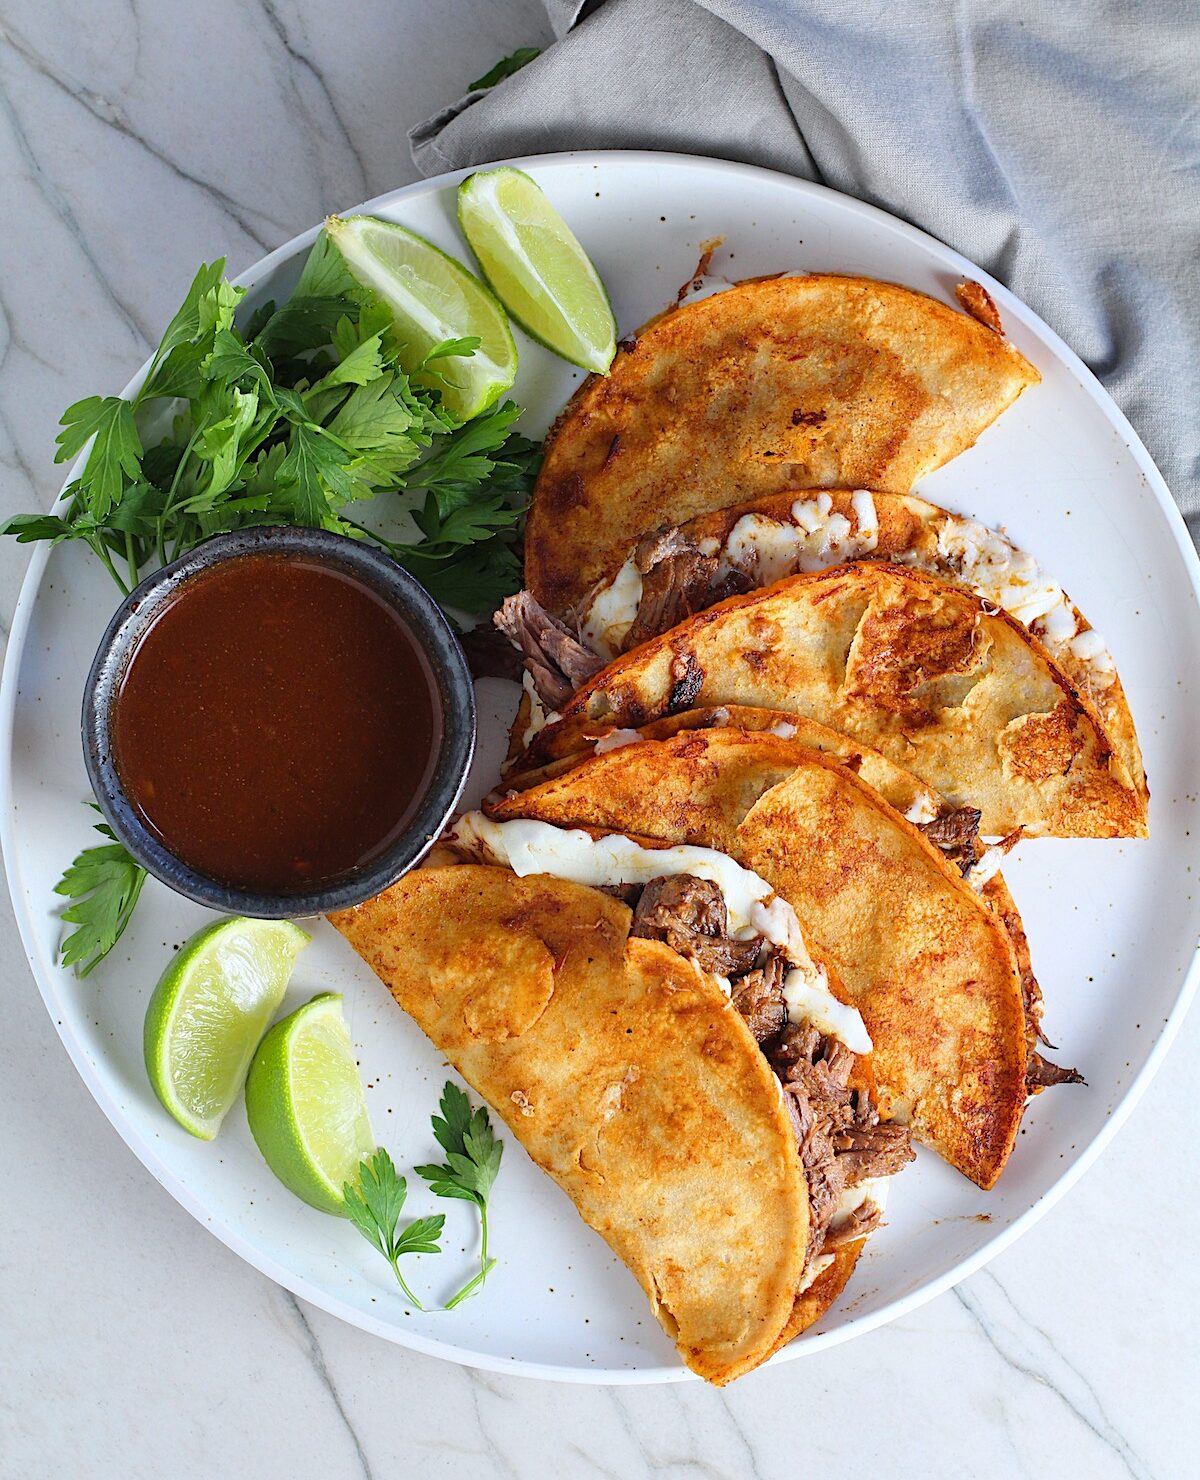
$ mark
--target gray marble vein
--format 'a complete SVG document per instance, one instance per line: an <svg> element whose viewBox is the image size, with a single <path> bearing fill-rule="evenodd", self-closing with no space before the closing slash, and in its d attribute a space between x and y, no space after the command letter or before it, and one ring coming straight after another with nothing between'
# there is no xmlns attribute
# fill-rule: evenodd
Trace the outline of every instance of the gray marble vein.
<svg viewBox="0 0 1200 1480"><path fill-rule="evenodd" d="M331 118L353 164L353 168L342 181L342 186L364 198L368 194L367 171L322 69L312 57L292 40L287 19L273 0L262 0L262 10L271 35L283 52L284 68L289 92L304 115L306 134L315 146L320 140L321 120L307 104L308 93L314 88L325 113ZM311 83L312 89L305 86L306 82Z"/></svg>
<svg viewBox="0 0 1200 1480"><path fill-rule="evenodd" d="M954 1295L976 1324L982 1337L1002 1361L1020 1376L1051 1391L1074 1418L1119 1459L1125 1472L1136 1480L1152 1480L1152 1474L1106 1414L1097 1393L1084 1374L1067 1361L1048 1333L1021 1313L1000 1281L986 1270L969 1283L955 1289Z"/></svg>
<svg viewBox="0 0 1200 1480"><path fill-rule="evenodd" d="M308 1356L314 1370L327 1393L339 1419L353 1447L357 1461L366 1480L374 1480L373 1472L354 1426L349 1417L337 1388L328 1370L321 1346L305 1313L304 1307L290 1292L281 1288L279 1293L283 1301L293 1314L301 1329Z"/></svg>
<svg viewBox="0 0 1200 1480"><path fill-rule="evenodd" d="M120 105L103 95L83 86L51 65L48 60L37 53L21 36L10 30L0 29L0 45L19 58L35 73L61 91L98 121L132 143L166 168L183 183L196 188L215 201L245 235L265 252L279 238L287 234L284 224L258 210L236 201L212 181L207 181L194 174L134 127ZM265 234L251 224L252 217L271 230Z"/></svg>
<svg viewBox="0 0 1200 1480"><path fill-rule="evenodd" d="M128 330L137 348L148 351L152 330L136 318L136 305L124 300L107 276L65 195L42 168L7 89L0 91L0 105L20 156L34 182L63 224L91 273ZM69 91L59 80L51 77L27 48L0 26L0 49L6 48L30 67L32 71Z"/></svg>

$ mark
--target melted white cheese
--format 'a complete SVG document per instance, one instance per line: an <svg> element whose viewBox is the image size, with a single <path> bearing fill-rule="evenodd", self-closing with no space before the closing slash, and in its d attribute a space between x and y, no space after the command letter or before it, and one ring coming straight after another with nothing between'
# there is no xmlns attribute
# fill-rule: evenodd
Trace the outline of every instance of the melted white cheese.
<svg viewBox="0 0 1200 1480"><path fill-rule="evenodd" d="M1079 631L1079 621L1065 592L1029 554L1016 548L1004 535L976 521L948 516L939 527L936 559L914 550L896 557L940 577L951 573L991 605L1003 610L1041 639L1057 659L1068 656L1086 667L1092 686L1101 691L1112 682L1116 669L1103 639L1093 630ZM829 493L793 503L790 522L755 513L743 514L721 544L710 538L701 543L705 553L719 555L718 580L736 570L751 577L759 585L767 585L794 573L811 572L867 556L878 548L879 516L870 491L858 490L851 497L854 522L833 511ZM580 627L585 640L605 659L615 658L636 615L642 592L642 579L631 556L608 585L600 587L585 603Z"/></svg>
<svg viewBox="0 0 1200 1480"><path fill-rule="evenodd" d="M709 273L697 276L690 280L681 293L677 301L681 304L696 302L717 295L738 285L734 282L718 275Z"/></svg>
<svg viewBox="0 0 1200 1480"><path fill-rule="evenodd" d="M522 678L522 686L530 701L529 721L522 735L522 747L528 747L536 735L547 725L562 718L558 711L547 711L536 691L531 674L526 669Z"/></svg>
<svg viewBox="0 0 1200 1480"><path fill-rule="evenodd" d="M777 896L765 880L718 851L684 844L660 849L646 848L619 833L594 838L583 829L568 829L534 820L493 821L480 812L468 812L455 823L446 841L481 860L507 866L519 876L543 873L593 887L645 884L656 877L691 874L718 884L727 906L731 934L745 938L759 933L784 952L790 962L813 980L826 975L812 962L792 906Z"/></svg>
<svg viewBox="0 0 1200 1480"><path fill-rule="evenodd" d="M834 1263L834 1254L820 1254L813 1258L795 1290L798 1295L803 1293Z"/></svg>
<svg viewBox="0 0 1200 1480"><path fill-rule="evenodd" d="M858 525L858 539L865 550L872 551L876 548L879 530L878 518L872 494L865 489L853 492L851 501Z"/></svg>
<svg viewBox="0 0 1200 1480"><path fill-rule="evenodd" d="M639 741L642 737L637 729L616 728L594 742L593 751L597 756Z"/></svg>
<svg viewBox="0 0 1200 1480"><path fill-rule="evenodd" d="M585 643L601 657L610 660L619 653L623 640L636 615L643 588L642 577L632 556L623 563L611 582L597 589L587 601L581 615L580 634Z"/></svg>
<svg viewBox="0 0 1200 1480"><path fill-rule="evenodd" d="M982 598L999 607L1039 637L1057 658L1066 653L1087 667L1093 686L1107 688L1116 669L1103 639L1091 629L1079 633L1079 621L1065 591L1040 566L1032 556L1011 544L1003 535L975 521L951 517L944 521L938 533L938 555Z"/></svg>
<svg viewBox="0 0 1200 1480"><path fill-rule="evenodd" d="M967 881L977 891L982 891L985 886L999 871L1015 840L1004 839L999 843L985 848L968 870Z"/></svg>
<svg viewBox="0 0 1200 1480"><path fill-rule="evenodd" d="M838 1039L855 1054L869 1054L872 1050L872 1042L859 1012L853 1007L838 1000L829 990L826 978L819 988L814 988L811 979L794 970L784 979L783 994L788 1010L789 1021L793 1023L809 1022L822 1032Z"/></svg>
<svg viewBox="0 0 1200 1480"><path fill-rule="evenodd" d="M795 912L761 877L716 850L686 845L651 850L618 833L595 838L582 829L567 829L532 820L494 821L479 812L468 812L456 822L446 839L447 843L477 860L509 867L519 876L543 873L593 887L648 883L653 878L687 873L717 883L726 904L731 934L742 939L759 934L782 951L791 966L783 984L790 1022L808 1021L858 1054L870 1053L873 1045L858 1011L839 1001L829 989L827 972L811 959Z"/></svg>
<svg viewBox="0 0 1200 1480"><path fill-rule="evenodd" d="M718 580L736 570L751 576L761 586L795 573L814 571L871 553L877 546L879 527L874 500L869 492L857 491L851 499L855 522L834 511L832 497L826 491L792 505L790 522L755 513L743 514L722 543L710 536L699 544L703 554L718 557ZM580 630L585 642L608 661L617 655L635 618L643 589L642 577L631 555L608 584L600 586L587 598L580 611Z"/></svg>
<svg viewBox="0 0 1200 1480"><path fill-rule="evenodd" d="M929 793L924 793L912 803L904 815L907 820L914 824L919 825L934 821L938 814L938 810Z"/></svg>

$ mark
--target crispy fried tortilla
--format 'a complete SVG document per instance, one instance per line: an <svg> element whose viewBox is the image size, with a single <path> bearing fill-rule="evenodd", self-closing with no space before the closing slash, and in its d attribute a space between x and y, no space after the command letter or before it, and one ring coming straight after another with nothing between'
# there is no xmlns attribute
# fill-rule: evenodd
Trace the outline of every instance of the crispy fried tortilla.
<svg viewBox="0 0 1200 1480"><path fill-rule="evenodd" d="M607 660L733 593L727 588L756 589L788 576L864 559L903 564L964 588L1005 611L1040 640L1071 683L1093 705L1145 803L1148 793L1133 720L1111 654L1100 636L1049 573L1003 533L910 495L836 489L788 491L703 515L641 540L612 579L591 591L574 615L585 643Z"/></svg>
<svg viewBox="0 0 1200 1480"><path fill-rule="evenodd" d="M709 298L674 308L645 327L616 358L609 374L583 383L552 434L534 496L526 536L526 582L546 608L561 612L613 571L644 532L743 500L794 488L861 487L900 492L971 445L1039 374L996 330L921 293L864 278L816 274L743 283Z"/></svg>
<svg viewBox="0 0 1200 1480"><path fill-rule="evenodd" d="M768 881L795 909L807 937L822 950L862 1015L874 1046L872 1061L884 1115L910 1122L913 1134L983 1188L992 1187L1013 1147L1026 1097L1031 1051L1020 961L1001 915L1008 893L997 885L991 908L923 833L898 813L843 760L766 731L719 729L680 732L666 739L625 744L585 760L561 776L495 803L496 818L530 817L564 826L582 825L716 847Z"/></svg>
<svg viewBox="0 0 1200 1480"><path fill-rule="evenodd" d="M805 1258L809 1211L804 1175L776 1079L742 1020L715 983L663 943L629 937L630 909L591 888L542 875L521 880L502 868L465 866L416 870L379 898L330 918L471 1086L502 1116L513 1134L634 1273L686 1364L711 1382L723 1384L769 1357L791 1320Z"/></svg>
<svg viewBox="0 0 1200 1480"><path fill-rule="evenodd" d="M980 807L984 834L1002 837L1014 831L1068 837L1143 837L1147 830L1145 798L1090 700L1081 695L1039 641L1013 618L971 593L904 566L861 562L787 579L720 603L616 660L583 683L561 710L561 723L577 728L582 720L633 728L691 708L733 705L793 712L847 734L909 770L953 804ZM555 759L556 723L535 735L514 769L522 774Z"/></svg>

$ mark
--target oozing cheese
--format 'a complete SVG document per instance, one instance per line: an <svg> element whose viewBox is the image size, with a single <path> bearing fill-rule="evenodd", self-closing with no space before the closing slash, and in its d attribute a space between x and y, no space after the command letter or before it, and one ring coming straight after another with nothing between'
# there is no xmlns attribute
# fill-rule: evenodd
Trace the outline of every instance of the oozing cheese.
<svg viewBox="0 0 1200 1480"><path fill-rule="evenodd" d="M535 688L531 675L527 669L522 675L522 686L530 701L529 719L522 736L522 747L529 747L534 737L547 725L562 717L557 711L546 711L543 703Z"/></svg>
<svg viewBox="0 0 1200 1480"><path fill-rule="evenodd" d="M642 594L642 577L632 557L626 560L610 583L599 588L591 597L581 615L580 634L585 643L606 660L615 657L628 630L635 618Z"/></svg>
<svg viewBox="0 0 1200 1480"><path fill-rule="evenodd" d="M838 1039L858 1055L872 1052L872 1043L861 1016L856 1009L839 1001L828 989L827 984L817 989L800 971L791 971L785 978L783 992L790 1022L799 1023L807 1021L822 1032Z"/></svg>
<svg viewBox="0 0 1200 1480"><path fill-rule="evenodd" d="M924 793L913 802L905 813L906 820L918 825L934 821L938 815L938 810L931 797L928 793Z"/></svg>
<svg viewBox="0 0 1200 1480"><path fill-rule="evenodd" d="M858 491L852 496L853 522L841 513L832 513L833 501L827 492L793 503L790 522L755 513L742 515L722 542L711 537L701 542L701 552L718 558L718 580L736 570L752 576L761 586L801 571L813 571L869 554L876 548L879 530L874 500L868 491ZM625 638L637 614L643 587L642 577L630 555L611 582L597 589L586 601L580 613L580 634L599 655L610 660L620 652Z"/></svg>
<svg viewBox="0 0 1200 1480"><path fill-rule="evenodd" d="M1056 658L1065 653L1086 666L1093 685L1101 690L1111 683L1116 668L1102 638L1092 628L1080 633L1077 615L1061 586L1046 573L1032 556L1014 546L1001 534L975 521L950 517L942 523L938 536L938 556L978 595L1004 610L1041 639Z"/></svg>
<svg viewBox="0 0 1200 1480"><path fill-rule="evenodd" d="M468 812L455 825L447 841L473 855L510 868L519 876L544 873L594 887L645 884L655 877L691 874L717 883L728 909L731 934L744 937L758 933L784 952L790 962L813 973L818 970L809 955L794 911L761 877L716 850L686 845L651 850L618 833L594 838L583 829L569 829L533 820L493 821L480 812Z"/></svg>
<svg viewBox="0 0 1200 1480"><path fill-rule="evenodd" d="M866 1178L854 1186L845 1189L830 1222L831 1229L836 1229L845 1223L856 1210L865 1203L870 1202L882 1213L885 1209L891 1181L890 1175L885 1177Z"/></svg>
<svg viewBox="0 0 1200 1480"><path fill-rule="evenodd" d="M737 286L734 282L715 274L704 274L692 278L681 292L678 300L679 304L696 302L716 295Z"/></svg>
<svg viewBox="0 0 1200 1480"><path fill-rule="evenodd" d="M595 741L593 749L596 755L600 755L629 744L638 742L642 737L637 729L621 728L615 728Z"/></svg>

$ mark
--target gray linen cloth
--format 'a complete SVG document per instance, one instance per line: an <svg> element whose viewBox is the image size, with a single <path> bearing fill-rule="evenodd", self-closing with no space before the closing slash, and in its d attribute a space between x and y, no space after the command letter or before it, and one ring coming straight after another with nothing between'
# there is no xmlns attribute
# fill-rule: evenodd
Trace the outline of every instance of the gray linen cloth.
<svg viewBox="0 0 1200 1480"><path fill-rule="evenodd" d="M1040 314L1088 363L1135 425L1200 539L1200 3L1196 0L1068 0L1062 4L1012 0L609 0L589 9L572 0L544 0L560 41L492 91L471 93L410 133L417 166L428 175L504 157L577 148L639 148L680 151L755 163L809 178L873 203L928 231L994 274Z"/></svg>

